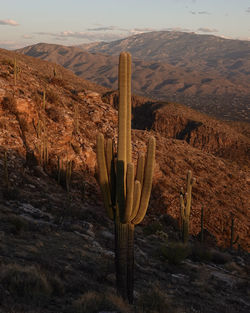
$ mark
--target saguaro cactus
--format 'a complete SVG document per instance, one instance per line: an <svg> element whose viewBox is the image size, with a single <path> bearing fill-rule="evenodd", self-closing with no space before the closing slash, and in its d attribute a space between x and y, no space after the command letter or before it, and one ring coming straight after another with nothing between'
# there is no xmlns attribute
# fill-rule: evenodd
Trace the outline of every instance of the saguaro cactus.
<svg viewBox="0 0 250 313"><path fill-rule="evenodd" d="M230 240L230 247L231 251L233 249L233 245L234 245L238 242L239 238L238 234L235 239L234 219L235 220L234 216L231 216L231 225Z"/></svg>
<svg viewBox="0 0 250 313"><path fill-rule="evenodd" d="M8 191L10 188L9 178L8 169L8 163L7 152L5 152L4 155L4 182L5 186L7 189Z"/></svg>
<svg viewBox="0 0 250 313"><path fill-rule="evenodd" d="M189 221L191 208L192 188L193 185L195 181L195 178L192 178L192 172L189 170L187 174L187 188L186 193L184 193L184 189L182 187L180 194L180 199L181 219L181 227L182 227L181 231L182 235L182 239L184 243L187 243L189 235Z"/></svg>
<svg viewBox="0 0 250 313"><path fill-rule="evenodd" d="M42 107L45 111L46 107L46 90L44 87L43 94L43 98Z"/></svg>
<svg viewBox="0 0 250 313"><path fill-rule="evenodd" d="M201 210L201 220L200 218L201 225L200 240L202 244L204 241L204 208L202 205Z"/></svg>
<svg viewBox="0 0 250 313"><path fill-rule="evenodd" d="M120 54L119 65L119 97L118 120L118 146L115 154L113 141L109 139L105 142L103 134L97 134L97 156L99 180L100 186L103 194L105 206L109 217L115 222L115 241L116 269L117 291L123 298L131 303L133 302L134 266L134 226L142 221L146 213L150 197L155 157L155 137L149 139L146 158L142 155L138 158L136 176L132 157L131 134L131 54L124 52Z"/></svg>

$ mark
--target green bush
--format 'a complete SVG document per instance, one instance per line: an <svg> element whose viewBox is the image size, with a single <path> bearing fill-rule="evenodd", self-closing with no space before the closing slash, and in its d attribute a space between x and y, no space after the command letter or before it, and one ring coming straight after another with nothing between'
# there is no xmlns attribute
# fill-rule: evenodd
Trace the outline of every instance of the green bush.
<svg viewBox="0 0 250 313"><path fill-rule="evenodd" d="M157 233L158 232L159 232L163 231L163 227L162 224L156 221L154 222L153 222L149 224L143 228L143 231L146 236Z"/></svg>
<svg viewBox="0 0 250 313"><path fill-rule="evenodd" d="M17 235L25 231L28 231L29 229L29 225L28 221L23 218L23 217L16 215L11 215L4 219L6 227L8 228L8 231L16 235Z"/></svg>
<svg viewBox="0 0 250 313"><path fill-rule="evenodd" d="M190 247L180 242L173 242L166 246L162 246L161 249L161 256L168 261L168 263L176 265L180 264L182 261L190 255L191 251Z"/></svg>

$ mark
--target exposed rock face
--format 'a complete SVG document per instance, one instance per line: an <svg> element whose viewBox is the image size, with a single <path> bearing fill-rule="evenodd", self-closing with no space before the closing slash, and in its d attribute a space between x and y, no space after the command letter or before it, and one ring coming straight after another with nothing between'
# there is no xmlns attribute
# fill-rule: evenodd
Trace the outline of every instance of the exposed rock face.
<svg viewBox="0 0 250 313"><path fill-rule="evenodd" d="M184 140L192 146L201 150L236 162L240 164L249 164L250 142L249 138L235 131L225 123L218 123L218 121L211 118L209 120L207 117L189 109L184 110L177 105L170 104L154 112L154 116L153 129L165 136L174 138Z"/></svg>
<svg viewBox="0 0 250 313"><path fill-rule="evenodd" d="M133 116L132 124L134 128L143 130L148 129L152 129L159 133L166 138L172 138L186 141L190 145L203 151L231 160L240 164L249 164L250 142L248 135L250 128L249 124L242 123L241 126L236 129L227 123L209 117L196 111L178 104L156 101L138 96L132 96ZM117 92L108 92L103 95L103 100L110 103L113 107L117 108L118 104L118 96Z"/></svg>

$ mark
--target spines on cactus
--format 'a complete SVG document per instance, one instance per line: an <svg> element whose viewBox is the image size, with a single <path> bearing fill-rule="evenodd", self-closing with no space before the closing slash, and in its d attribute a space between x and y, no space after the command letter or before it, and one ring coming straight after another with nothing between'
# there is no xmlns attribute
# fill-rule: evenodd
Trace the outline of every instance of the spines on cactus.
<svg viewBox="0 0 250 313"><path fill-rule="evenodd" d="M155 140L152 136L149 140L146 161L144 156L140 155L138 159L136 175L134 165L132 161L131 129L131 55L125 52L121 52L119 60L119 96L118 119L118 134L117 157L115 156L113 142L110 138L105 142L103 134L97 134L97 156L99 183L102 191L105 205L109 217L115 222L115 240L117 288L118 293L132 304L133 300L134 243L134 226L142 221L146 213L149 201L151 191L154 166L155 152Z"/></svg>

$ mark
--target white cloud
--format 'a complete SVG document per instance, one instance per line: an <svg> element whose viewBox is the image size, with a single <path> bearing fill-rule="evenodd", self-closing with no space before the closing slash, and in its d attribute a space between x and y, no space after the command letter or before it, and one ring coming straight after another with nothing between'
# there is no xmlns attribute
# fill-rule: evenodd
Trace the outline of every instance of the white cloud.
<svg viewBox="0 0 250 313"><path fill-rule="evenodd" d="M210 15L211 13L207 11L197 11L199 12L193 11L189 11L190 14L195 15L197 14L202 15Z"/></svg>
<svg viewBox="0 0 250 313"><path fill-rule="evenodd" d="M218 32L218 30L217 29L209 28L202 27L196 30L199 32L211 33Z"/></svg>
<svg viewBox="0 0 250 313"><path fill-rule="evenodd" d="M26 39L30 39L34 38L30 35L25 34L25 35L22 36L22 38Z"/></svg>
<svg viewBox="0 0 250 313"><path fill-rule="evenodd" d="M247 13L250 13L250 8L249 6L246 10Z"/></svg>
<svg viewBox="0 0 250 313"><path fill-rule="evenodd" d="M17 26L19 26L19 25L16 21L9 19L5 20L0 20L0 25Z"/></svg>
<svg viewBox="0 0 250 313"><path fill-rule="evenodd" d="M199 11L198 14L203 15L209 15L212 14L207 11Z"/></svg>
<svg viewBox="0 0 250 313"><path fill-rule="evenodd" d="M186 28L178 27L172 27L168 28L162 29L163 31L167 31L182 32L192 32L192 30Z"/></svg>
<svg viewBox="0 0 250 313"><path fill-rule="evenodd" d="M92 28L88 28L87 31L127 31L127 29L120 28L116 26L99 26L101 27Z"/></svg>
<svg viewBox="0 0 250 313"><path fill-rule="evenodd" d="M122 39L130 36L148 32L159 31L169 31L188 32L192 31L189 29L178 27L167 28L157 29L149 27L145 27L128 29L121 28L114 26L101 26L100 27L90 28L85 31L80 32L68 31L64 31L56 33L52 32L39 32L35 33L36 35L53 37L53 39L58 41L62 40L63 41L75 39L80 39L89 42L100 41L104 41L108 42Z"/></svg>
<svg viewBox="0 0 250 313"><path fill-rule="evenodd" d="M20 48L21 48L25 45L21 42L9 41L0 41L0 48L6 49L8 50L12 50Z"/></svg>
<svg viewBox="0 0 250 313"><path fill-rule="evenodd" d="M40 35L50 36L56 38L58 39L56 40L60 40L60 38L64 40L67 38L75 38L85 40L90 42L95 41L110 41L117 40L123 38L127 36L127 34L121 33L107 33L105 30L104 32L98 31L99 32L95 31L89 32L91 31L80 32L66 31L62 31L64 32L54 33L50 33L40 32L35 34Z"/></svg>

